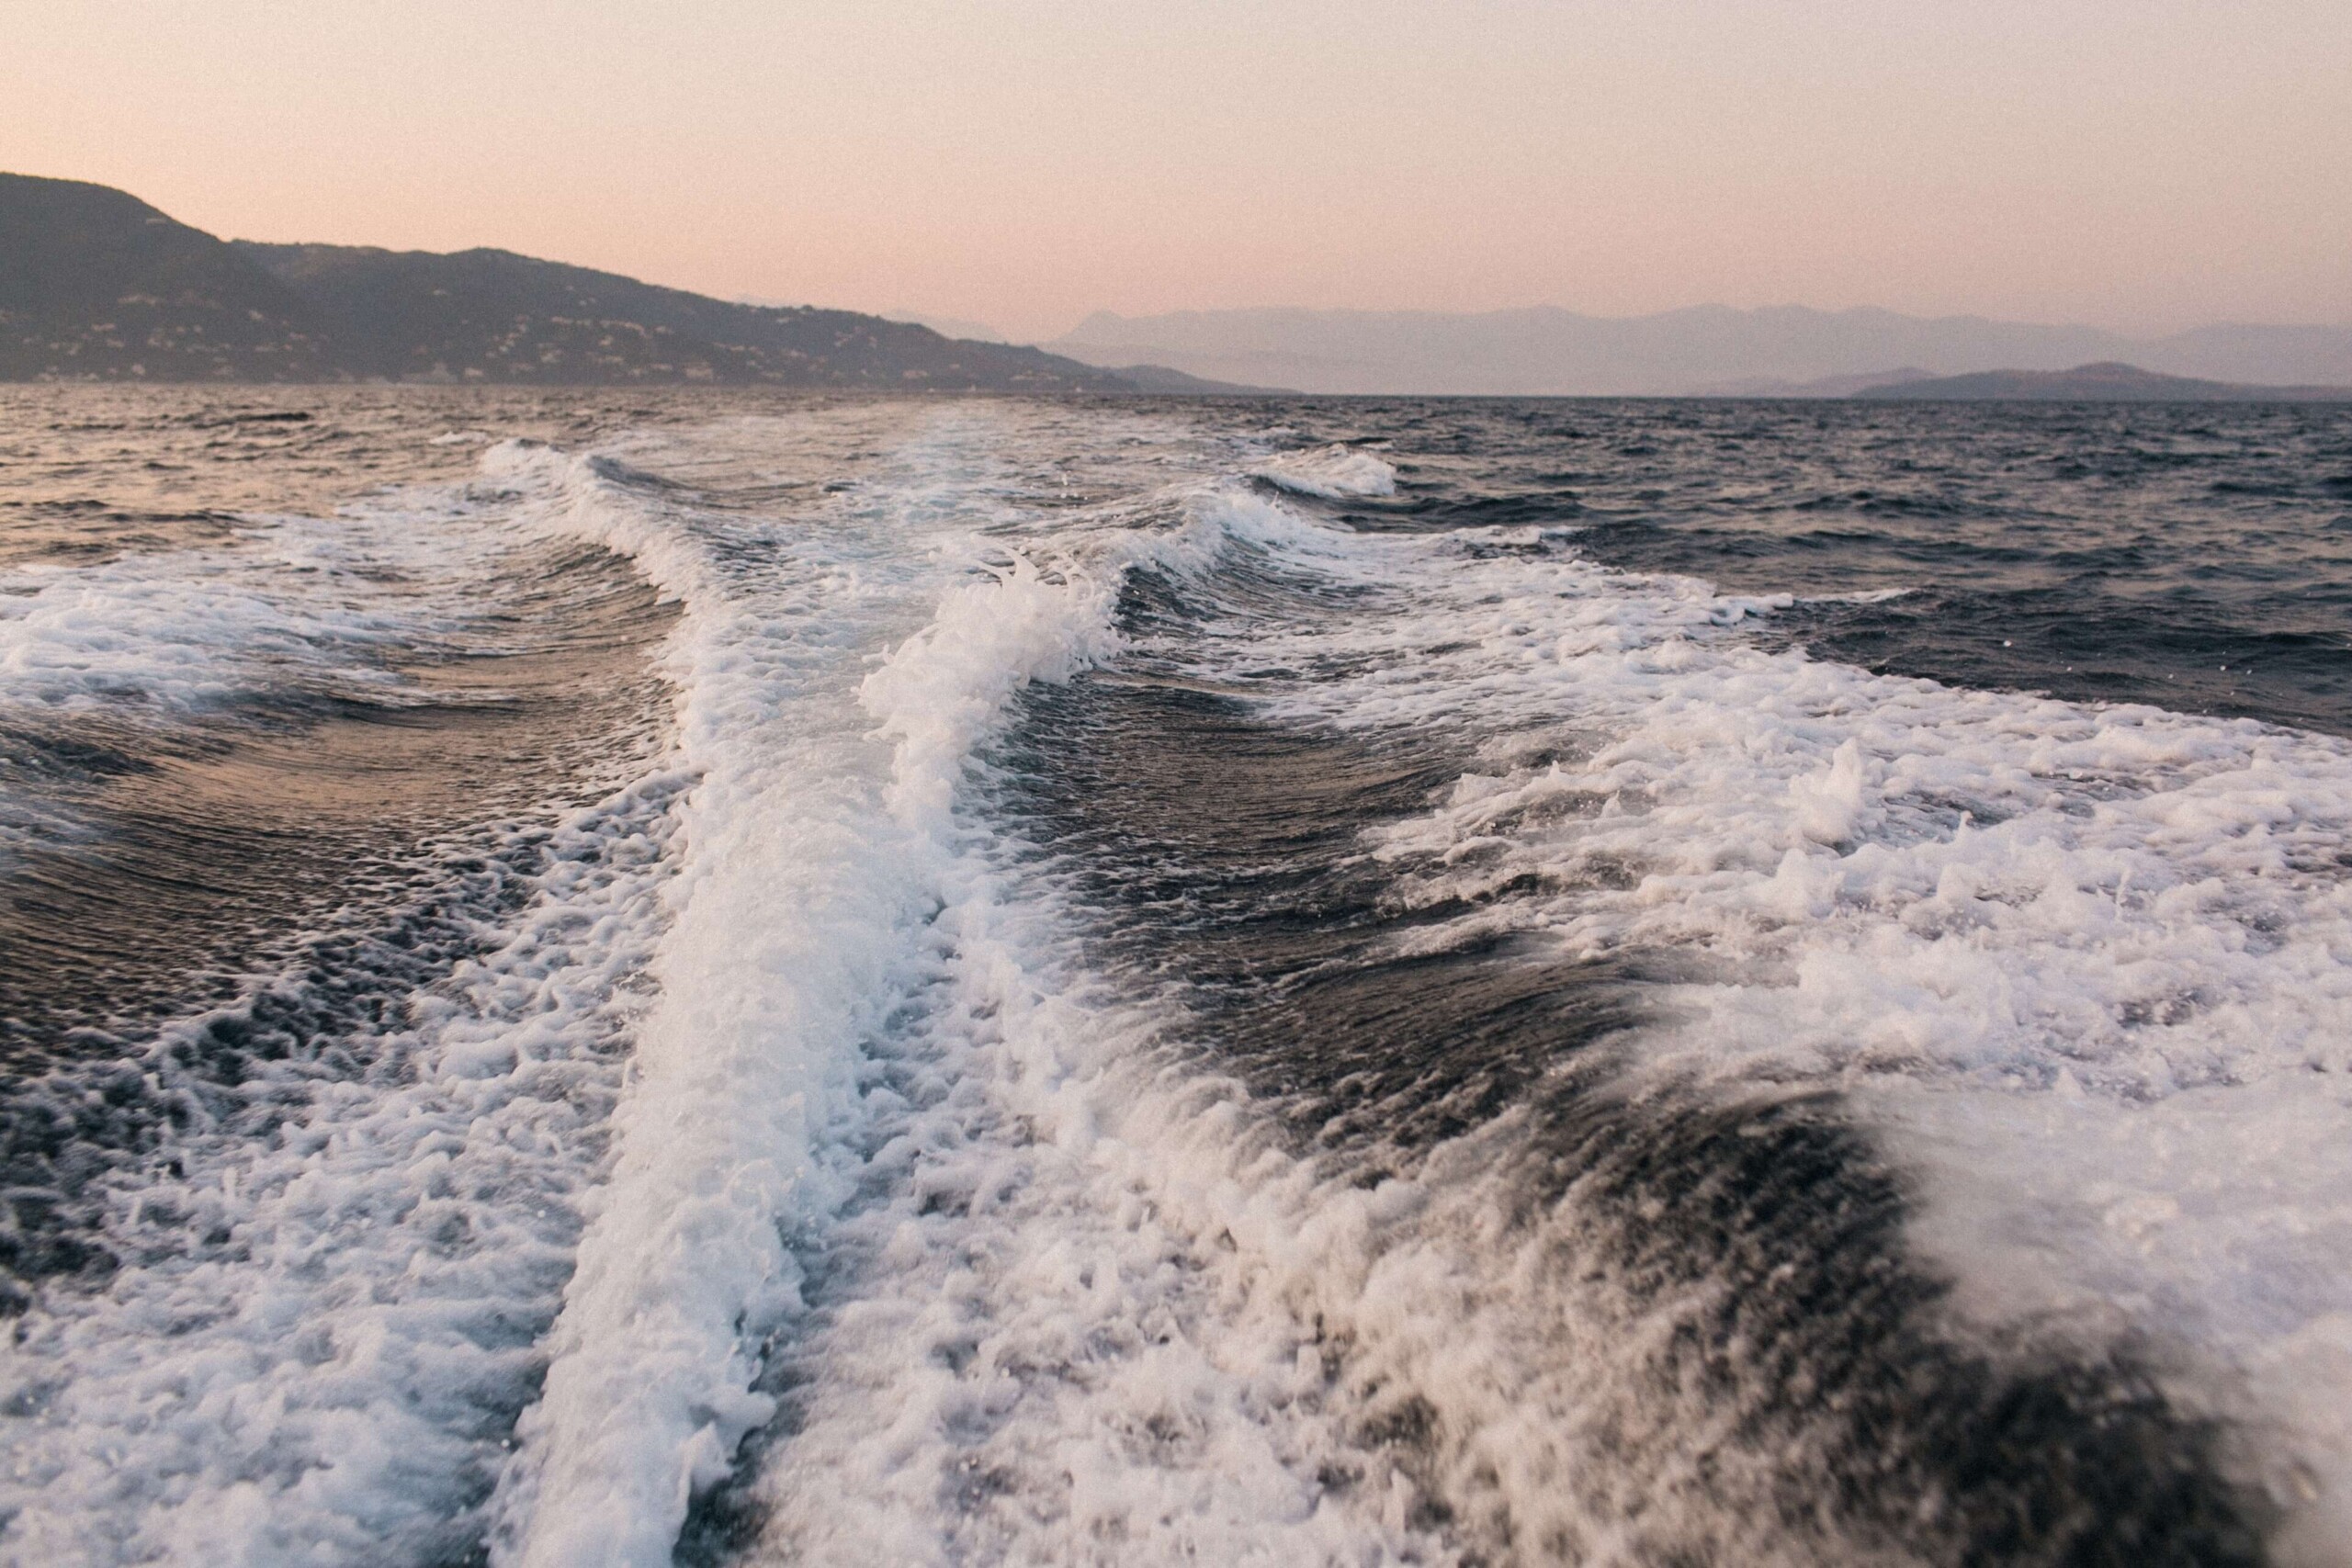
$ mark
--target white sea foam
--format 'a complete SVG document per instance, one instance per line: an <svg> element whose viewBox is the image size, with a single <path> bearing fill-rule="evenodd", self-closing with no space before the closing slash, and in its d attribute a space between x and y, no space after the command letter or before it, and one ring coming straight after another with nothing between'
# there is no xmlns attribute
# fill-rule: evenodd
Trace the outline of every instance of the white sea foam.
<svg viewBox="0 0 2352 1568"><path fill-rule="evenodd" d="M686 807L686 850L671 898L672 927L653 966L660 998L640 1030L629 1091L615 1119L616 1158L595 1205L553 1336L545 1396L518 1427L525 1448L500 1497L509 1558L548 1563L666 1562L691 1495L724 1476L740 1438L773 1411L751 1388L759 1342L794 1305L797 1276L784 1235L822 1214L831 1199L810 1146L843 1113L857 1043L888 1006L915 897L875 807L880 750L865 738L853 706L857 651L907 591L903 580L859 572L854 541L815 540L764 581L729 581L722 522L628 490L617 469L542 450L504 446L484 460L493 478L549 479L560 499L545 525L573 527L630 554L686 606L669 662L680 688L680 757L704 775Z"/></svg>
<svg viewBox="0 0 2352 1568"><path fill-rule="evenodd" d="M266 661L313 664L356 642L383 643L392 628L361 616L340 618L318 615L223 578L271 576L273 565L224 555L212 571L190 571L183 560L172 559L166 575L141 557L102 567L18 573L0 608L0 692L15 703L146 702L176 709L207 705L261 684L250 669ZM236 664L248 664L242 682Z"/></svg>
<svg viewBox="0 0 2352 1568"><path fill-rule="evenodd" d="M1 1511L8 1562L53 1564L418 1561L462 1551L505 1455L497 1436L536 1381L535 1339L552 1312L582 1197L601 1159L600 1121L618 1083L640 969L656 932L669 784L654 779L571 817L549 839L536 897L486 953L415 1003L412 1022L339 1049L369 1064L355 1076L303 1060L262 1066L241 1091L254 1106L281 1100L288 1112L270 1133L209 1122L197 1098L152 1157L105 1179L103 1239L125 1262L94 1291L67 1282L43 1291L0 1350ZM175 1037L205 1028L199 1017L166 1030L144 1066L168 1090Z"/></svg>
<svg viewBox="0 0 2352 1568"><path fill-rule="evenodd" d="M2179 1384L2275 1439L2277 1483L2342 1497L2352 1460L2346 1082L2352 759L2337 742L2255 726L1950 690L1756 649L1740 628L1792 602L1607 571L1569 555L1558 529L1414 537L1327 529L1239 485L1112 505L1026 507L1002 449L1078 439L1065 412L853 405L819 417L645 434L596 459L515 443L491 449L468 508L628 553L684 610L666 660L680 698L662 779L573 820L526 914L386 1046L402 1073L306 1087L281 1134L254 1145L187 1134L182 1170L122 1185L113 1235L175 1237L96 1291L43 1300L6 1357L9 1549L29 1561L370 1561L463 1553L489 1516L502 1562L666 1564L690 1507L762 1427L765 1551L825 1562L1439 1562L1506 1515L1519 1540L1575 1541L1589 1562L1639 1561L1680 1512L1723 1561L1817 1562L1770 1525L1770 1463L1709 1446L1711 1470L1586 1463L1611 1442L1671 1457L1728 1418L1702 1393L1643 1385L1641 1350L1675 1324L1559 1259L1573 1205L1532 1229L1503 1224L1492 1178L1512 1122L1376 1187L1289 1152L1242 1089L1200 1070L1181 1009L1089 971L1053 876L990 827L986 748L1023 690L1111 659L1124 572L1204 573L1235 552L1332 592L1290 617L1220 621L1201 656L1277 721L1466 738L1486 759L1425 813L1366 840L1404 904L1472 911L1418 928L1429 946L1514 928L1577 958L1674 949L1693 965L1639 1043L1659 1079L1839 1086L1929 1195L1917 1233L1984 1318L2149 1335L2179 1348ZM1337 447L1258 470L1300 494L1390 494L1393 468ZM344 615L261 577L294 659L342 660ZM790 506L703 505L692 485L752 471ZM2350 1533L2321 1506L2301 1518L2313 1562ZM100 702L99 674L68 673L37 701ZM1086 415L1090 458L1146 429ZM511 1457L493 1437L546 1367ZM1379 1433L1411 1420L1438 1435L1414 1453Z"/></svg>
<svg viewBox="0 0 2352 1568"><path fill-rule="evenodd" d="M649 530L653 503L616 493L612 474L583 468L570 477L569 521L634 554L686 601L676 659L684 754L703 775L687 814L688 848L671 894L674 919L655 966L662 998L642 1028L631 1088L614 1121L619 1147L554 1334L546 1396L524 1421L525 1454L505 1497L514 1559L526 1562L666 1563L691 1496L726 1475L741 1437L773 1415L773 1401L752 1391L761 1343L797 1311L799 1270L787 1239L822 1226L847 1194L836 1155L860 1122L855 1077L865 1053L918 979L953 836L947 812L973 748L1030 680L1060 678L1108 649L1114 581L1014 560L993 575L957 585L974 560L1002 554L974 531L999 519L981 502L941 502L938 467L978 462L948 431L842 501L825 530L794 529L772 570L731 571L680 511ZM895 637L899 652L869 677L859 653ZM493 467L553 460L510 450Z"/></svg>
<svg viewBox="0 0 2352 1568"><path fill-rule="evenodd" d="M1907 586L1829 594L1799 595L1794 602L1804 604L1838 604L1858 605L1870 605L1892 602L1906 597L1917 591Z"/></svg>
<svg viewBox="0 0 2352 1568"><path fill-rule="evenodd" d="M444 499L449 514L512 535L584 537L630 556L684 611L666 660L679 692L676 744L659 777L695 780L656 840L631 794L565 830L603 845L612 867L585 879L560 852L540 898L492 956L419 1004L415 1027L358 1050L393 1076L294 1073L278 1133L189 1131L160 1164L125 1169L108 1236L136 1261L98 1292L45 1293L11 1353L17 1486L8 1544L58 1561L277 1560L300 1542L322 1562L462 1551L490 1517L495 1553L512 1562L666 1562L690 1497L729 1472L739 1440L775 1408L752 1385L768 1335L797 1321L799 1247L824 1234L858 1174L849 1154L872 1123L857 1077L910 995L941 987L942 903L973 913L967 835L952 812L974 753L1024 683L1063 678L1115 647L1110 623L1121 574L1135 561L1193 562L1222 548L1217 526L1134 533L1117 521L1039 553L1011 553L986 532L1020 519L987 500L989 425L964 415L928 432L900 411L854 426L838 445L880 451L854 491L782 517L707 507L616 462L514 443L491 449L473 491ZM1250 1465L1208 1465L1176 1487L1216 1498L1231 1540L1260 1514ZM519 1416L512 1456L497 1438L543 1367L542 1394ZM1295 1513L1313 1493L1294 1470L1273 1485ZM650 455L689 468L698 454L656 443ZM1091 1406L1058 1438L1083 1445ZM779 432L752 429L732 462Z"/></svg>
<svg viewBox="0 0 2352 1568"><path fill-rule="evenodd" d="M392 708L432 700L395 662L470 648L482 582L495 580L516 543L485 524L487 508L460 493L379 497L333 517L254 517L225 546L173 552L137 552L90 566L36 565L0 574L0 722L24 735L143 745L265 708L344 698ZM78 814L70 762L21 779L0 775L0 857L33 844L56 845L89 836L92 826Z"/></svg>
<svg viewBox="0 0 2352 1568"><path fill-rule="evenodd" d="M897 964L884 987L923 1021L891 1032L875 1015L833 1022L835 1115L802 1123L800 1187L752 1206L820 1220L870 1275L794 1340L797 1412L761 1483L775 1549L852 1562L964 1558L1440 1560L1418 1509L1432 1487L1492 1527L1634 1554L1677 1532L1754 1562L1800 1562L1822 1544L1770 1526L1771 1455L1705 1489L1643 1504L1577 1457L1587 1429L1671 1456L1716 1414L1659 1396L1625 1345L1658 1331L1612 1283L1562 1280L1552 1231L1510 1232L1484 1179L1505 1125L1411 1178L1370 1191L1283 1153L1238 1089L1155 1063L1183 1021L1107 1002L1077 968L1037 887L996 871L956 806L973 748L1023 677L1056 678L1103 652L1104 579L1022 567L948 592L934 621L863 688L894 754L855 852L909 880L898 926L845 925ZM1790 603L1603 571L1567 556L1340 534L1244 496L1213 496L1161 551L1229 538L1351 591L1344 618L1227 632L1248 667L1347 671L1318 682L1256 682L1277 716L1363 728L1442 724L1487 736L1497 764L1375 843L1409 901L1482 896L1532 872L1564 891L1467 918L1540 930L1576 957L1665 945L1716 962L1724 977L1665 998L1694 1021L1644 1037L1659 1074L1729 1084L1790 1077L1851 1087L1916 1170L1938 1170L1931 1109L1966 1095L2061 1108L2080 1092L2118 1118L2195 1098L2179 1076L2180 1021L2139 1021L2095 976L2143 964L2082 902L2084 874L2119 853L2149 858L2120 891L2166 948L2154 962L2248 953L2219 891L2181 928L2178 888L2215 882L2210 797L2235 798L2245 761L2292 762L2306 794L2340 769L2332 742L2141 710L2101 712L1892 680L1753 648L1736 628ZM2114 1280L2078 1254L2064 1278L2142 1329L2192 1344L2203 1398L2218 1362L2255 1382L2332 1366L2334 1219L2312 1184L2249 1256L2245 1193L2214 1207L2219 1280L2171 1276L2202 1317L2164 1302L2144 1250ZM724 1425L713 1400L669 1417L662 1452L615 1445L568 1484L670 1476L666 1498L637 1497L651 1554L763 1404ZM1964 1272L1985 1274L2003 1225L2067 1202L2061 1161L2017 1162L1973 1201L1945 1181L1920 1235ZM1409 1476L1363 1435L1408 1390L1454 1438ZM2292 1462L2336 1485L2327 1398L2262 1396ZM737 1394L751 1375L741 1320L710 1323L697 1385ZM2214 1326L2275 1275L2311 1277L2282 1331ZM2030 863L1977 884L1966 923L1939 923L1946 869L1990 853ZM2127 1182L2132 1237L2190 1206ZM2267 949L2238 978L2290 1011L2301 1007ZM2108 1050L2084 1050L2062 1028L2106 1005ZM2227 1111L2249 1145L2280 1123L2244 1098ZM883 1148L871 1168L841 1162L857 1124ZM860 1056L903 1064L856 1098ZM905 1185L861 1207L848 1194L881 1175ZM1087 632L1040 633L1047 603ZM1511 761L1537 748L1579 758L1533 768ZM607 1383L572 1419L629 1395ZM2301 1109L2332 1127L2334 1102L2306 1096ZM2037 1309L1973 1294L1990 1316ZM1366 614L1385 594L1412 615Z"/></svg>
<svg viewBox="0 0 2352 1568"><path fill-rule="evenodd" d="M1320 1325L1278 1290L1262 1289L1264 1235L1227 1231L1282 1160L1245 1135L1231 1091L1157 1067L1168 1018L1111 998L1073 963L1069 934L1035 883L967 859L946 878L947 902L933 927L925 1018L868 1095L877 1119L866 1179L888 1182L888 1197L851 1214L839 1239L854 1256L854 1293L790 1359L800 1387L791 1436L772 1453L759 1488L768 1513L764 1550L788 1559L872 1564L962 1562L1368 1563L1450 1560L1447 1550L1409 1517L1418 1493L1353 1432L1354 1409L1328 1362Z"/></svg>
<svg viewBox="0 0 2352 1568"><path fill-rule="evenodd" d="M652 570L686 597L678 665L688 755L701 773L636 1074L615 1123L620 1146L555 1333L545 1401L524 1419L525 1453L507 1487L507 1554L519 1562L665 1562L693 1495L725 1476L739 1441L775 1411L754 1385L764 1340L808 1384L763 1480L775 1544L831 1561L1078 1560L1113 1541L1121 1561L1385 1561L1435 1551L1404 1518L1411 1489L1375 1476L1371 1507L1331 1506L1317 1472L1352 1455L1344 1414L1320 1409L1328 1380L1307 1328L1282 1309L1236 1329L1207 1235L1159 1224L1148 1179L1160 1146L1101 1135L1142 1105L1119 1064L1151 1038L1149 1019L1076 997L1064 932L1004 880L988 830L967 811L976 753L1022 689L1110 657L1118 586L1136 565L1196 571L1235 540L1309 539L1286 515L1173 517L1162 527L1043 527L986 500L991 426L965 416L899 449L785 553L793 570L731 578L681 529L651 545L683 553ZM594 518L644 515L604 474L574 473L574 523L632 550L648 541ZM800 1257L862 1257L852 1303L808 1316ZM854 655L878 636L896 647L869 675ZM1049 559L1000 540L1050 532Z"/></svg>
<svg viewBox="0 0 2352 1568"><path fill-rule="evenodd" d="M1358 447L1337 445L1315 449L1288 453L1261 461L1252 470L1280 488L1296 493L1329 499L1386 497L1396 493L1396 469L1382 457Z"/></svg>
<svg viewBox="0 0 2352 1568"><path fill-rule="evenodd" d="M390 652L412 652L449 640L464 623L450 608L458 589L487 575L512 547L464 503L412 509L386 499L331 518L255 518L229 545L196 550L137 553L90 566L29 566L0 576L0 709L104 710L116 718L182 718L239 698L346 690L377 701L400 701L399 683L379 662Z"/></svg>
<svg viewBox="0 0 2352 1568"><path fill-rule="evenodd" d="M835 1301L785 1356L796 1408L760 1479L769 1552L828 1562L1444 1562L1456 1551L1430 1524L1431 1485L1491 1497L1498 1488L1525 1539L1588 1540L1610 1528L1605 1478L1568 1484L1555 1424L1633 1419L1626 1440L1661 1443L1706 1421L1639 1381L1596 1371L1612 1337L1633 1330L1597 1300L1579 1328L1550 1322L1543 1276L1548 1237L1503 1235L1475 1151L1444 1168L1372 1190L1288 1154L1241 1091L1171 1054L1187 1021L1087 976L1050 883L982 832L985 807L954 787L975 729L959 713L994 713L994 646L1029 647L1019 599L1051 590L1019 573L952 594L938 618L865 684L865 697L899 743L897 809L941 850L913 1028L877 1046L865 1101L875 1156L856 1173L883 1192L848 1209L832 1239L848 1255ZM1203 570L1202 533L1335 570L1355 561L1351 545L1276 510L1209 502L1195 525L1142 554L1155 564ZM1409 1419L1414 1396L1473 1442L1453 1450L1450 1475L1408 1474L1373 1435L1384 1418ZM1779 1561L1769 1528L1732 1533L1755 1562ZM1023 668L1062 673L1067 645Z"/></svg>
<svg viewBox="0 0 2352 1568"><path fill-rule="evenodd" d="M13 1091L28 1117L111 1102L123 1074L168 1113L145 1144L85 1160L69 1144L58 1159L81 1166L98 1244L120 1261L101 1281L63 1278L41 1283L0 1356L0 1443L6 1450L0 1549L11 1562L424 1561L463 1553L483 1528L481 1503L508 1459L502 1434L537 1384L540 1335L569 1270L579 1203L604 1160L603 1120L620 1081L642 967L651 954L678 774L659 767L626 789L551 825L421 847L465 862L488 851L534 872L506 924L478 931L482 950L397 1014L284 1059L250 1059L233 1085L204 1077L215 1030L235 1040L246 1010L283 1004L299 1011L315 977L298 965L244 1002L169 1022L130 1064L64 1065ZM376 658L462 639L515 547L501 499L459 489L389 493L334 518L258 521L237 545L34 574L16 606L0 705L169 727L244 699L326 693L405 700ZM51 818L36 826L52 846L71 826Z"/></svg>
<svg viewBox="0 0 2352 1568"><path fill-rule="evenodd" d="M898 745L891 800L899 821L930 847L938 911L924 931L922 1023L882 1053L887 1068L866 1098L876 1155L859 1175L889 1182L887 1198L854 1212L833 1241L860 1259L856 1293L791 1360L807 1383L793 1430L763 1475L770 1551L833 1562L912 1563L964 1561L1348 1562L1438 1559L1445 1552L1404 1517L1413 1492L1350 1438L1312 1327L1282 1307L1246 1314L1247 1283L1222 1268L1216 1230L1170 1223L1161 1190L1189 1170L1165 1162L1177 1125L1201 1119L1198 1089L1159 1084L1150 1071L1159 1021L1150 1010L1114 1004L1072 966L1070 937L1039 886L1006 868L954 813L970 749L1018 684L1066 676L1112 651L1112 571L1047 584L1028 568L951 592L933 622L866 681L862 695ZM1197 529L1111 553L1110 563L1203 564ZM1329 1479L1339 1467L1372 1476L1370 1508L1331 1506Z"/></svg>
<svg viewBox="0 0 2352 1568"><path fill-rule="evenodd" d="M1691 1021L1645 1032L1645 1056L1661 1076L1732 1084L1792 1080L1846 1087L1885 1134L1893 1157L1932 1179L1921 1237L1963 1280L1962 1301L2007 1322L2059 1310L2086 1333L2132 1332L2182 1349L2191 1403L2244 1401L2332 1501L2352 1495L2352 1454L2338 1411L2352 1404L2340 1326L2352 1312L2352 1213L2329 1148L2352 1146L2352 750L2335 739L2140 707L2092 707L1889 677L1756 647L1735 628L1786 602L1719 596L1700 582L1611 573L1569 556L1465 551L1448 540L1333 535L1317 546L1317 568L1411 609L1272 631L1241 654L1254 664L1343 671L1283 688L1267 705L1293 721L1373 729L1437 725L1483 741L1494 762L1462 778L1446 802L1376 837L1406 903L1472 908L1414 940L1449 945L1480 931L1537 931L1569 958L1672 951L1714 977L1663 990L1660 1006Z"/></svg>

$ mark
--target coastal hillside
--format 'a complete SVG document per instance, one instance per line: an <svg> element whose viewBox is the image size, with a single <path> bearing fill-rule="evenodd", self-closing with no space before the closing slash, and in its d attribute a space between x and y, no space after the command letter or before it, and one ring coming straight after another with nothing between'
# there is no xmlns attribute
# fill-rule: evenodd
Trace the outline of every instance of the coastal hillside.
<svg viewBox="0 0 2352 1568"><path fill-rule="evenodd" d="M843 310L732 303L605 273L483 248L447 255L345 246L227 242L178 221L125 192L93 184L0 174L0 380L323 381L372 379L579 385L696 382L808 388L1125 393L1145 389L1125 376L1027 347L954 340L924 327ZM1152 371L1153 390L1220 390L1173 372Z"/></svg>

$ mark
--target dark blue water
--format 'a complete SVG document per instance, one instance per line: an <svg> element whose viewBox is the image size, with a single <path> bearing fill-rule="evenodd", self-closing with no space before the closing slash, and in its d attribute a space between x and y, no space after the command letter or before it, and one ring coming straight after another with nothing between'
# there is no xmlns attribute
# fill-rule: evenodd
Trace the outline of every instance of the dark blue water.
<svg viewBox="0 0 2352 1568"><path fill-rule="evenodd" d="M1337 508L1360 526L1442 528L1475 525L1568 526L1589 557L1630 570L1692 574L1733 592L1799 595L1779 629L1826 658L1963 684L2233 716L2352 734L2352 409L2324 406L1884 404L1739 401L1423 401L1295 404L1280 412L1317 439L1385 441L1400 478L1396 498ZM1901 592L1876 604L1838 600Z"/></svg>

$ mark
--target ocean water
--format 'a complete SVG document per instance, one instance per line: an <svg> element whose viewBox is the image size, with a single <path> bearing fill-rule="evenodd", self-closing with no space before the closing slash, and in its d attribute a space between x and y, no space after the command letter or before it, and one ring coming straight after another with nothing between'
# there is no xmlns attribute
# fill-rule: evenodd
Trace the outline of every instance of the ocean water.
<svg viewBox="0 0 2352 1568"><path fill-rule="evenodd" d="M2352 1551L2352 420L2327 408L813 399L769 394L41 388L0 394L0 1561L15 1563L2339 1563Z"/></svg>

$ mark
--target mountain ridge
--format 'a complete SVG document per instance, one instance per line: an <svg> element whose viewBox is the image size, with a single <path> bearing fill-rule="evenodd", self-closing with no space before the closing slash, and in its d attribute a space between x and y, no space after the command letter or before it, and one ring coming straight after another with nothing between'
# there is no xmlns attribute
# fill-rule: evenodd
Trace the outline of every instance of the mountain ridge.
<svg viewBox="0 0 2352 1568"><path fill-rule="evenodd" d="M2097 362L2057 371L1998 370L1879 384L1849 394L1860 399L1881 400L2352 402L2352 386L2246 384L2160 374L2120 362Z"/></svg>
<svg viewBox="0 0 2352 1568"><path fill-rule="evenodd" d="M222 240L175 220L125 192L95 184L0 174L0 379L310 382L367 380L556 385L707 384L907 390L1133 393L1233 390L1158 367L1137 379L1028 346L951 340L926 327L838 310L745 305L492 248L441 253Z"/></svg>
<svg viewBox="0 0 2352 1568"><path fill-rule="evenodd" d="M1643 317L1602 318L1547 305L1474 314L1267 308L1130 318L1101 311L1041 346L952 338L919 323L843 310L729 301L485 246L450 254L221 240L106 186L0 174L0 380L469 381L550 385L713 384L867 389L1266 395L1292 387L1306 392L1410 395L1883 396L1882 387L1973 376L2042 376L2125 361L2217 388L2199 396L2312 398L2352 382L2352 328L2212 325L2143 343L2094 328L2002 321L1980 316L1911 317L1881 309L1695 306ZM2062 395L2020 381L2006 394L1955 389L1914 396L2142 396L2086 384Z"/></svg>
<svg viewBox="0 0 2352 1568"><path fill-rule="evenodd" d="M2087 326L2004 321L1982 316L1913 317L1874 307L1832 311L1787 305L1751 310L1705 304L1638 317L1595 317L1547 305L1477 313L1260 309L1126 317L1100 311L1042 347L1091 363L1147 358L1202 376L1295 386L1310 392L1382 394L1671 396L1808 392L1809 387L1883 377L1899 366L1930 377L2003 369L2059 370L2092 362L2127 360L2164 372L2233 382L2352 383L2352 327L2208 326L2144 342Z"/></svg>

